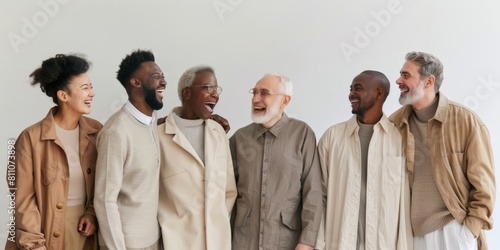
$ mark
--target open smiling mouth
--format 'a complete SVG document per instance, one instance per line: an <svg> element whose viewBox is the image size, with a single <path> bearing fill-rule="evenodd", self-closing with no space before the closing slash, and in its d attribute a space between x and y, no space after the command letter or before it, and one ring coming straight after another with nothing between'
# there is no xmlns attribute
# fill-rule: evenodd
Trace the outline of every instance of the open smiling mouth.
<svg viewBox="0 0 500 250"><path fill-rule="evenodd" d="M163 92L165 91L164 87L163 89L159 89L157 90L158 96L159 94L162 98L163 96Z"/></svg>
<svg viewBox="0 0 500 250"><path fill-rule="evenodd" d="M264 107L253 107L253 110L257 112L265 111L267 109Z"/></svg>
<svg viewBox="0 0 500 250"><path fill-rule="evenodd" d="M209 112L213 112L213 110L215 107L216 103L214 102L206 102L205 105L207 109Z"/></svg>

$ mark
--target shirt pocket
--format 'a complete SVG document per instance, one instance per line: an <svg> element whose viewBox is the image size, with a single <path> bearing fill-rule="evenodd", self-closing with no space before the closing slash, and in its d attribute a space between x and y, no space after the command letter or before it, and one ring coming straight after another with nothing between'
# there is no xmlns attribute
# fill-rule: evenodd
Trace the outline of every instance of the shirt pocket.
<svg viewBox="0 0 500 250"><path fill-rule="evenodd" d="M244 227L247 223L247 221L250 217L251 209L247 206L243 204L238 204L237 207L237 211L235 219L235 227L238 228Z"/></svg>
<svg viewBox="0 0 500 250"><path fill-rule="evenodd" d="M405 168L402 159L402 157L398 156L387 156L385 157L384 158L382 167L383 169L382 174L383 174L382 178L383 178L385 184L392 185L400 185L402 181L402 178L404 178L403 172Z"/></svg>
<svg viewBox="0 0 500 250"><path fill-rule="evenodd" d="M233 248L235 245L237 249L247 249L249 245L250 241L252 237L252 233L250 230L251 208L244 203L238 202L237 207L237 212L235 218L234 224L233 241Z"/></svg>
<svg viewBox="0 0 500 250"><path fill-rule="evenodd" d="M41 168L41 181L43 185L48 185L54 182L57 176L59 171L59 166L56 164L58 163L50 163Z"/></svg>
<svg viewBox="0 0 500 250"><path fill-rule="evenodd" d="M182 166L180 166L180 164L171 165L169 164L165 164L161 167L160 172L160 179L164 180L162 179L170 178L177 175L188 172L187 171L186 168Z"/></svg>
<svg viewBox="0 0 500 250"><path fill-rule="evenodd" d="M282 211L281 212L281 218L282 222L285 226L291 230L300 230L301 228L301 218L295 213L289 213Z"/></svg>
<svg viewBox="0 0 500 250"><path fill-rule="evenodd" d="M289 152L284 152L283 155L275 157L274 156L275 160L273 163L279 168L279 171L277 171L282 173L282 176L286 176L295 182L296 181L300 181L302 174L303 168L303 164L302 157L301 155Z"/></svg>

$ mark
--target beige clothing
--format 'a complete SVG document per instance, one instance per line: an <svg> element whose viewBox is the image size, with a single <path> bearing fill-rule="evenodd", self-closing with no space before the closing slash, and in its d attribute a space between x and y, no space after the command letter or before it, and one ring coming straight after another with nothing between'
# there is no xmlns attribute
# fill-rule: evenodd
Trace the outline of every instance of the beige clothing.
<svg viewBox="0 0 500 250"><path fill-rule="evenodd" d="M160 187L158 218L161 229L164 250L190 249L217 250L231 250L231 241L230 216L237 193L227 135L221 126L213 120L205 120L204 133L204 163L199 157L195 150L176 124L174 120L173 110L168 116L165 122L158 127L161 152Z"/></svg>
<svg viewBox="0 0 500 250"><path fill-rule="evenodd" d="M475 237L479 236L478 245L479 249L486 249L485 240L482 230L491 229L493 225L492 214L496 195L493 156L489 134L488 130L478 116L467 108L446 98L442 93L438 93L439 97L439 102L437 110L433 118L428 123L428 143L434 177L439 191L448 209L457 221L466 225ZM414 178L415 144L413 135L409 131L409 118L414 111L410 104L396 111L390 118L401 132L406 153L406 167L409 172L409 180L411 185Z"/></svg>
<svg viewBox="0 0 500 250"><path fill-rule="evenodd" d="M153 245L161 237L157 219L159 175L159 148L156 123L143 124L124 106L110 117L99 134L97 141L98 157L97 156L95 187L97 191L95 197L95 206L97 217L99 221L99 244L113 250L144 248Z"/></svg>
<svg viewBox="0 0 500 250"><path fill-rule="evenodd" d="M69 169L66 156L61 142L56 135L54 115L57 111L57 107L53 107L43 120L25 129L18 138L15 145L15 161L16 169L15 173L16 181L14 187L8 182L8 188L17 188L16 195L15 221L16 225L16 244L8 240L6 244L6 249L29 249L42 247L51 250L59 250L64 248L64 237L65 215L69 175ZM86 193L85 214L95 216L93 204L95 162L97 154L95 142L98 133L102 126L98 121L82 116L78 123L80 127L79 134L79 149L82 169L86 183L85 188ZM88 249L92 249L95 235L87 237Z"/></svg>
<svg viewBox="0 0 500 250"><path fill-rule="evenodd" d="M126 248L126 250L163 250L161 241L160 239L151 245L147 247L139 248ZM100 246L99 250L111 250L105 246Z"/></svg>
<svg viewBox="0 0 500 250"><path fill-rule="evenodd" d="M84 248L86 237L78 231L78 227L80 219L84 212L84 205L71 206L68 206L66 210L65 231L65 249L69 249L80 250Z"/></svg>
<svg viewBox="0 0 500 250"><path fill-rule="evenodd" d="M56 133L62 144L67 158L69 169L69 184L68 191L67 206L75 206L84 204L86 196L85 191L85 181L81 167L79 156L79 126L72 130L66 130L62 128L56 123L55 125L56 129Z"/></svg>
<svg viewBox="0 0 500 250"><path fill-rule="evenodd" d="M434 231L440 229L454 219L448 210L440 194L432 172L431 160L429 156L427 134L427 123L434 115L438 105L437 97L433 103L418 111L414 110L413 115L409 117L410 132L414 135L415 145L415 167L413 172L415 177L411 187L412 198L410 207L414 236L420 236Z"/></svg>
<svg viewBox="0 0 500 250"><path fill-rule="evenodd" d="M370 141L367 166L365 250L396 249L402 250L412 249L412 236L409 205L410 205L409 188L405 169L401 136L396 127L384 115L378 123L374 125L374 131ZM358 133L359 127L356 120L356 115L347 121L337 124L329 128L320 139L318 149L321 165L324 175L323 185L327 192L326 218L324 222L325 230L324 238L326 242L326 249L352 250L356 249L357 237L358 216L360 207L361 171L361 154L360 139Z"/></svg>

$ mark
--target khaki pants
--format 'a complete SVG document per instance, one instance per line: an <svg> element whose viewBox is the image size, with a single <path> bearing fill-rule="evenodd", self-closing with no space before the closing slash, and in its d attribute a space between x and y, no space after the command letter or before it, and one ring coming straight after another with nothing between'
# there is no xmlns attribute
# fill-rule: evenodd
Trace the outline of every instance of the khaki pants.
<svg viewBox="0 0 500 250"><path fill-rule="evenodd" d="M86 241L86 236L82 235L78 230L78 226L80 218L84 215L85 209L84 204L80 205L66 207L65 230L64 240L65 245L65 249L72 249L79 250L83 249Z"/></svg>

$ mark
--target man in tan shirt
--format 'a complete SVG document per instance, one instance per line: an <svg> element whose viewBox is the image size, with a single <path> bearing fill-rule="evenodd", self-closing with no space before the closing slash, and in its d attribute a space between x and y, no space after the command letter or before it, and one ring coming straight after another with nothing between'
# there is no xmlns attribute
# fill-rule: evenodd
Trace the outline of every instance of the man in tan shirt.
<svg viewBox="0 0 500 250"><path fill-rule="evenodd" d="M493 224L492 217L495 195L495 183L493 157L488 130L485 125L475 113L463 106L447 99L439 90L443 80L443 66L439 59L430 54L422 52L411 52L406 55L406 60L400 72L400 76L396 81L401 91L399 101L404 106L395 112L390 118L400 130L406 150L406 166L409 172L409 179L411 190L411 217L414 236L414 249L422 250L431 249L487 249L483 231L491 229Z"/></svg>

